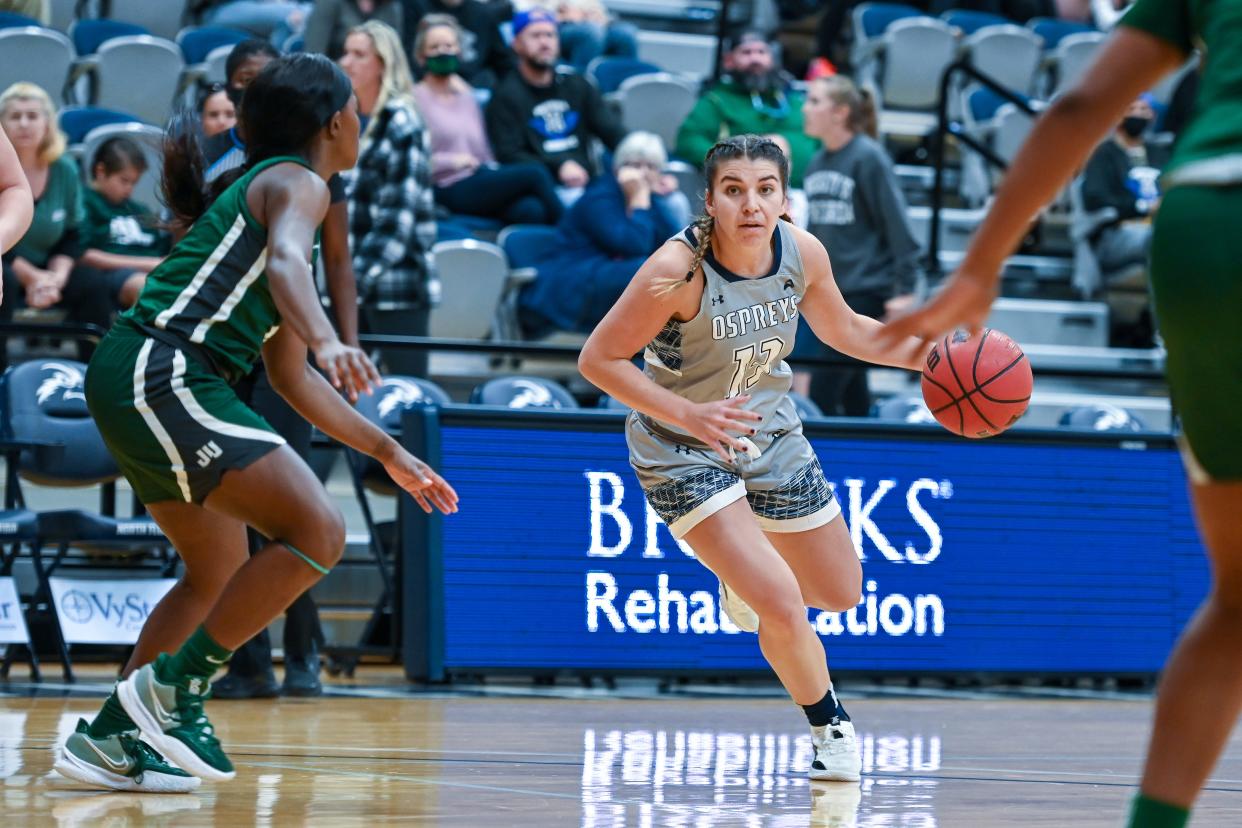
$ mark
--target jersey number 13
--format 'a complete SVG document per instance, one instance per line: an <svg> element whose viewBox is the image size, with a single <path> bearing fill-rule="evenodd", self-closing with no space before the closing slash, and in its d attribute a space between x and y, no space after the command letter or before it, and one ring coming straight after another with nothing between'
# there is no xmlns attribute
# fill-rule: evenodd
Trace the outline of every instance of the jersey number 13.
<svg viewBox="0 0 1242 828"><path fill-rule="evenodd" d="M772 337L762 341L758 346L752 344L736 348L734 352L734 369L727 397L734 397L752 388L763 374L770 374L777 358L786 343L779 337Z"/></svg>

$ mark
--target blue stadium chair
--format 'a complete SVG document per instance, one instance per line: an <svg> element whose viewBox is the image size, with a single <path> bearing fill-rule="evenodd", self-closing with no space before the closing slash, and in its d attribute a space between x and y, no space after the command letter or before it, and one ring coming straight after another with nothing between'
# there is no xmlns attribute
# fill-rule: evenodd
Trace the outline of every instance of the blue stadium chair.
<svg viewBox="0 0 1242 828"><path fill-rule="evenodd" d="M176 36L175 41L181 49L187 67L205 63L208 56L213 50L222 46L233 46L244 40L250 39L253 35L241 30L217 26L185 27Z"/></svg>
<svg viewBox="0 0 1242 828"><path fill-rule="evenodd" d="M1057 47L1065 37L1075 34L1098 32L1091 26L1077 22L1062 20L1054 18L1041 17L1029 20L1025 25L1043 40L1045 50L1051 50Z"/></svg>
<svg viewBox="0 0 1242 828"><path fill-rule="evenodd" d="M1070 428L1106 432L1142 432L1146 426L1137 416L1118 406L1107 403L1097 403L1097 404L1081 406L1065 411L1059 419L1059 425Z"/></svg>
<svg viewBox="0 0 1242 828"><path fill-rule="evenodd" d="M982 122L990 120L996 115L1000 108L1011 101L987 87L975 87L967 97L969 111L972 119L977 122ZM1020 99L1029 104L1033 101L1025 94L1015 93Z"/></svg>
<svg viewBox="0 0 1242 828"><path fill-rule="evenodd" d="M163 124L170 113L175 97L180 90L180 81L185 65L181 51L173 42L145 35L111 37L99 46L94 55L79 61L75 69L75 79L85 75L90 83L88 102L94 105L132 112L147 123Z"/></svg>
<svg viewBox="0 0 1242 828"><path fill-rule="evenodd" d="M952 9L945 12L940 16L943 21L958 29L965 35L969 35L987 26L1008 25L1012 22L1003 16L987 12L964 9Z"/></svg>
<svg viewBox="0 0 1242 828"><path fill-rule="evenodd" d="M36 359L10 368L0 380L0 430L6 442L26 447L12 453L6 484L18 506L24 504L20 481L25 480L43 486L76 488L102 484L99 512L65 508L37 513L37 538L31 550L39 589L36 597L51 606L50 575L65 564L70 546L109 555L157 551L161 573L170 576L178 562L161 530L149 516L116 517L114 481L121 475L87 410L83 387L85 364L69 360ZM59 642L66 679L72 681L72 667L63 641ZM44 554L44 546L57 547L51 559Z"/></svg>
<svg viewBox="0 0 1242 828"><path fill-rule="evenodd" d="M97 127L105 125L132 123L142 123L140 119L128 113L91 106L70 106L61 110L58 117L60 127L70 144L79 144L84 140L87 134Z"/></svg>
<svg viewBox="0 0 1242 828"><path fill-rule="evenodd" d="M931 424L937 422L920 396L911 396L894 396L873 405L872 414L874 418L882 420L915 424Z"/></svg>
<svg viewBox="0 0 1242 828"><path fill-rule="evenodd" d="M799 393L790 391L789 396L794 404L799 416L803 421L823 418L824 414L817 404L807 397Z"/></svg>
<svg viewBox="0 0 1242 828"><path fill-rule="evenodd" d="M469 400L472 404L496 406L514 409L540 408L563 409L579 409L578 403L566 389L554 381L539 376L509 376L490 379L474 389Z"/></svg>
<svg viewBox="0 0 1242 828"><path fill-rule="evenodd" d="M638 75L659 73L663 71L660 67L650 62L627 57L600 56L592 60L586 70L587 76L594 81L601 94L606 94L617 91L622 83L629 78Z"/></svg>
<svg viewBox="0 0 1242 828"><path fill-rule="evenodd" d="M497 242L507 256L511 268L531 268L544 261L557 249L560 236L555 227L544 225L513 225L504 229L498 237Z"/></svg>
<svg viewBox="0 0 1242 828"><path fill-rule="evenodd" d="M0 29L26 27L43 27L39 20L14 12L0 11Z"/></svg>
<svg viewBox="0 0 1242 828"><path fill-rule="evenodd" d="M903 4L889 3L865 3L854 8L855 37L859 39L870 39L878 37L895 21L906 18L923 16L924 12L915 7Z"/></svg>
<svg viewBox="0 0 1242 828"><path fill-rule="evenodd" d="M69 34L79 58L94 54L103 43L113 38L140 35L147 35L151 34L145 27L131 23L102 19L78 19L70 26Z"/></svg>

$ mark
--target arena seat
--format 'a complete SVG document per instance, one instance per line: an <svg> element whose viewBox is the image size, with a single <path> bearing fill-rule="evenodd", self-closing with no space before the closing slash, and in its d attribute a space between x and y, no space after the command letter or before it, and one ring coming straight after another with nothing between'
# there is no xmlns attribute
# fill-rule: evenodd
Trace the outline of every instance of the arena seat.
<svg viewBox="0 0 1242 828"><path fill-rule="evenodd" d="M504 252L496 245L469 239L436 243L431 249L442 287L441 301L430 313L429 336L469 339L487 339L496 327L496 318L508 280L509 268Z"/></svg>
<svg viewBox="0 0 1242 828"><path fill-rule="evenodd" d="M625 80L637 75L655 74L662 72L661 67L656 64L634 58L611 56L601 56L592 60L586 69L586 75L594 81L601 94L607 94L616 91Z"/></svg>
<svg viewBox="0 0 1242 828"><path fill-rule="evenodd" d="M130 113L90 106L70 106L59 110L58 121L61 129L70 144L81 144L89 132L97 127L110 124L141 123L140 119Z"/></svg>
<svg viewBox="0 0 1242 828"><path fill-rule="evenodd" d="M212 51L222 47L231 47L254 36L242 30L217 26L203 26L182 28L175 36L175 41L180 48L187 66L192 66L204 63Z"/></svg>
<svg viewBox="0 0 1242 828"><path fill-rule="evenodd" d="M808 397L795 391L790 391L788 395L794 405L799 416L803 421L823 418L825 416L819 406Z"/></svg>
<svg viewBox="0 0 1242 828"><path fill-rule="evenodd" d="M1043 44L1039 37L1030 30L1021 26L1005 23L1001 25L991 25L980 28L965 37L961 46L962 54L967 57L973 67L1005 88L1025 95L1032 91L1037 73L1043 58Z"/></svg>
<svg viewBox="0 0 1242 828"><path fill-rule="evenodd" d="M561 385L544 377L518 375L493 378L475 388L470 397L471 404L496 406L514 409L540 408L571 409L580 408L571 394Z"/></svg>
<svg viewBox="0 0 1242 828"><path fill-rule="evenodd" d="M159 0L155 3L150 0L107 0L107 19L138 24L147 28L152 35L174 41L182 28L186 14L187 0Z"/></svg>
<svg viewBox="0 0 1242 828"><path fill-rule="evenodd" d="M7 89L11 84L21 81L34 83L46 92L54 102L60 102L63 98L74 59L73 47L68 37L53 29L38 27L0 28L0 55L6 56L0 62L0 90Z"/></svg>
<svg viewBox="0 0 1242 828"><path fill-rule="evenodd" d="M1038 17L1027 20L1026 27L1030 29L1043 40L1045 50L1053 50L1067 37L1086 33L1095 34L1102 34L1092 26L1079 22L1046 17Z"/></svg>
<svg viewBox="0 0 1242 828"><path fill-rule="evenodd" d="M131 197L151 210L157 216L163 209L159 194L159 186L163 164L163 148L164 132L159 128L143 124L130 122L106 124L94 128L85 136L81 158L81 170L86 181L90 180L96 154L104 142L113 137L121 136L129 138L137 143L143 152L148 164L148 171L138 180Z"/></svg>
<svg viewBox="0 0 1242 828"><path fill-rule="evenodd" d="M1080 78L1095 56L1106 36L1098 32L1084 32L1069 35L1059 40L1056 46L1046 53L1044 63L1043 96L1049 99L1066 91Z"/></svg>
<svg viewBox="0 0 1242 828"><path fill-rule="evenodd" d="M78 19L73 22L68 32L79 58L94 54L102 44L113 38L142 35L150 35L150 31L143 26L126 22L102 19Z"/></svg>
<svg viewBox="0 0 1242 828"><path fill-rule="evenodd" d="M1144 423L1135 415L1123 408L1109 403L1101 403L1078 407L1065 411L1058 422L1064 427L1097 431L1142 432L1145 428Z"/></svg>
<svg viewBox="0 0 1242 828"><path fill-rule="evenodd" d="M147 123L163 124L169 115L185 63L180 50L173 42L145 35L111 37L100 45L94 55L81 61L75 75L89 74L92 82L89 102L93 105L132 112Z"/></svg>
<svg viewBox="0 0 1242 828"><path fill-rule="evenodd" d="M678 130L698 101L698 93L695 86L667 73L637 75L630 77L621 83L615 95L620 105L622 123L627 131L631 132L640 130L654 133L660 136L669 152L676 145Z"/></svg>
<svg viewBox="0 0 1242 828"><path fill-rule="evenodd" d="M920 395L899 395L881 401L873 405L872 413L874 418L882 420L915 424L933 424L937 422Z"/></svg>
<svg viewBox="0 0 1242 828"><path fill-rule="evenodd" d="M940 14L940 19L961 32L963 36L968 36L986 27L1001 25L1011 25L1009 18L993 13L969 9L950 9Z"/></svg>
<svg viewBox="0 0 1242 828"><path fill-rule="evenodd" d="M955 31L943 21L924 16L898 19L890 25L857 65L858 82L877 90L880 108L879 115L881 133L921 136L934 130L939 94L939 82L944 71L956 57L958 43Z"/></svg>
<svg viewBox="0 0 1242 828"><path fill-rule="evenodd" d="M12 454L6 483L20 503L24 503L19 481L26 480L44 487L69 487L100 486L100 510L60 509L37 512L37 539L32 542L32 553L38 585L35 600L45 606L51 606L50 575L64 566L92 566L89 560L66 560L70 547L78 547L99 554L127 554L157 551L157 567L167 576L178 564L162 531L149 516L115 517L115 487L111 485L121 475L85 405L84 383L85 364L70 360L37 359L11 367L0 380L0 429L8 441L29 446ZM52 627L60 646L66 679L73 680L68 653L53 619ZM46 544L57 547L54 556L48 558L43 551Z"/></svg>
<svg viewBox="0 0 1242 828"><path fill-rule="evenodd" d="M0 30L8 28L25 28L29 27L42 28L41 22L34 18L18 13L6 11L0 11Z"/></svg>

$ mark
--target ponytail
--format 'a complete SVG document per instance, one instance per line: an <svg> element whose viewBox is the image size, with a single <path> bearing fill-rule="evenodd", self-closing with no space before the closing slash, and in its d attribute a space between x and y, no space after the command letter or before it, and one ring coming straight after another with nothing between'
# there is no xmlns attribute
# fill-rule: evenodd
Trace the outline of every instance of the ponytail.
<svg viewBox="0 0 1242 828"><path fill-rule="evenodd" d="M711 234L714 227L714 217L705 214L697 218L692 225L696 242L690 266L685 275L677 277L663 276L658 276L653 279L652 289L656 296L664 296L670 294L684 285L690 283L710 248Z"/></svg>
<svg viewBox="0 0 1242 828"><path fill-rule="evenodd" d="M866 86L858 88L859 101L858 106L851 111L850 126L856 132L864 133L874 139L878 137L878 120L875 96L872 90Z"/></svg>
<svg viewBox="0 0 1242 828"><path fill-rule="evenodd" d="M179 238L204 213L211 203L205 183L205 162L201 140L201 130L197 116L193 111L183 108L174 114L168 125L163 142L163 159L161 183L162 200L171 213L170 230Z"/></svg>

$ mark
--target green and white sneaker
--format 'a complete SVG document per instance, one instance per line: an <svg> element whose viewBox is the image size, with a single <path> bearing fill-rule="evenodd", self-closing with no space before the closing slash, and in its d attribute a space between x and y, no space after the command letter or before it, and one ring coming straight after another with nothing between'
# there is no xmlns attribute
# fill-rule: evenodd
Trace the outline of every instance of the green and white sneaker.
<svg viewBox="0 0 1242 828"><path fill-rule="evenodd" d="M93 739L89 734L88 722L81 718L76 728L61 747L54 763L54 769L64 776L94 787L127 792L180 793L193 791L201 785L201 780L170 764L154 749L139 738L137 731Z"/></svg>
<svg viewBox="0 0 1242 828"><path fill-rule="evenodd" d="M184 685L163 683L157 678L155 666L168 656L161 654L155 663L144 665L117 686L117 695L126 712L140 728L147 739L179 766L207 781L229 781L235 776L234 768L214 734L213 727L203 711L203 702L210 696L209 681L199 678L189 678Z"/></svg>

